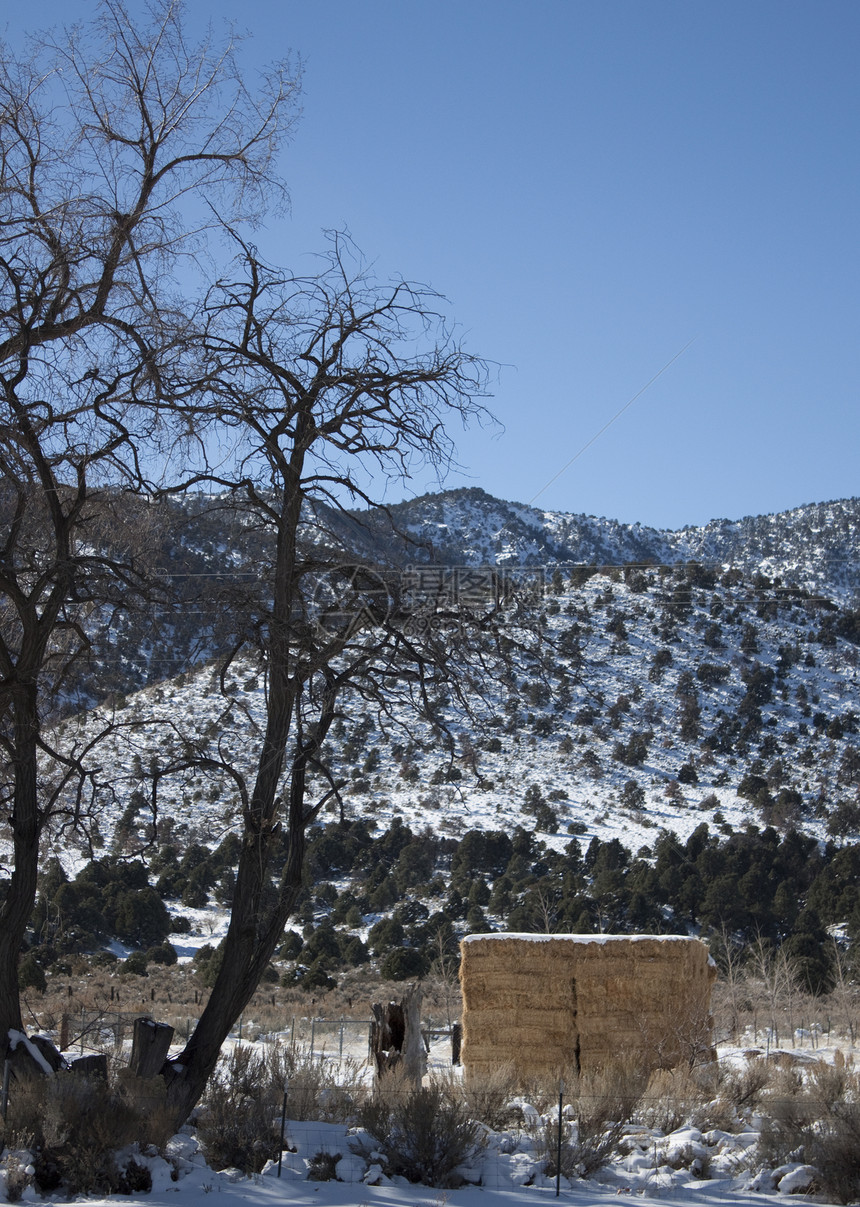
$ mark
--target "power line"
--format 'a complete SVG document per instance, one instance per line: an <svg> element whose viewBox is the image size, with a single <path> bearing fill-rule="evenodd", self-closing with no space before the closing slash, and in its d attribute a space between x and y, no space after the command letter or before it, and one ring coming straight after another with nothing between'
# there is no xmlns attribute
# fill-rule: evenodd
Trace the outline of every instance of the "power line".
<svg viewBox="0 0 860 1207"><path fill-rule="evenodd" d="M678 352L638 391L616 413L532 498L527 505L531 506L540 495L552 485L611 425L685 352L698 337L695 336Z"/></svg>

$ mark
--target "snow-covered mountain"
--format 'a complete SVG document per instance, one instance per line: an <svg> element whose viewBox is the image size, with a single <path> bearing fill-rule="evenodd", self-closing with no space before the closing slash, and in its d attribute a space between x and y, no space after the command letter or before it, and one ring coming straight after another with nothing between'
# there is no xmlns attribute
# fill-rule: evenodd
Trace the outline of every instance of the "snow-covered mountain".
<svg viewBox="0 0 860 1207"><path fill-rule="evenodd" d="M426 947L447 926L450 940L465 928L552 929L546 910L566 929L681 929L692 925L786 938L798 928L821 954L825 924L859 932L857 842L860 837L860 609L856 607L858 502L829 503L774 516L666 533L510 505L477 491L453 491L393 507L396 537L378 512L323 518L358 562L394 569L426 560L444 566L526 567L539 589L508 604L493 637L508 654L491 675L461 675L462 695L439 682L419 716L403 697L372 708L361 688L343 696L325 751L330 777L309 777L310 801L341 785L309 837L309 875L320 881L299 909L298 922L314 932L294 972L309 988L328 984L336 966L392 951L402 963L384 975L411 976L431 958ZM265 612L267 550L263 535L215 500L197 500L178 509L162 548L163 571L183 586L184 604L137 625L127 616L84 688L97 705L56 719L51 737L58 747L87 760L86 796L59 800L57 823L43 848L71 873L94 856L141 857L155 890L182 914L229 902L241 808L234 772L252 777L265 715L266 673L248 652L225 664L214 657L237 622L229 606L256 593ZM42 917L66 916L81 889L64 888L57 864L47 863L57 899ZM282 957L294 962L303 938L293 931ZM811 968L809 985L826 976Z"/></svg>
<svg viewBox="0 0 860 1207"><path fill-rule="evenodd" d="M390 568L422 563L451 566L540 567L549 579L557 568L568 577L575 567L669 566L692 561L722 572L732 568L751 584L759 573L784 592L794 589L850 609L860 598L860 499L814 504L767 516L712 521L703 527L666 531L590 516L551 512L493 498L480 489L466 488L427 495L380 510L337 513L321 507L309 518L308 531L317 540L322 529L335 536L339 548L354 551L356 562ZM201 496L166 505L159 521L162 537L151 571L171 583L181 599L180 607L139 610L107 617L106 649L80 682L70 706L78 708L167 679L206 662L233 643L233 609L251 589L264 594L268 547L266 532L220 498Z"/></svg>
<svg viewBox="0 0 860 1207"><path fill-rule="evenodd" d="M540 564L546 567L545 588L525 625L546 635L531 652L518 654L506 679L486 685L471 717L446 698L438 701L438 717L455 741L449 748L432 724L398 711L385 727L355 699L334 731L330 760L336 777L346 779L345 807L387 825L396 813L416 828L429 824L456 837L470 827L511 830L520 823L536 828L558 846L571 833L608 838L622 834L627 845L647 844L661 827L686 837L702 821L730 829L747 819L802 827L818 835L853 836L860 826L860 703L857 680L860 615L845 601L857 573L856 542L860 505L854 501L816 506L777 516L663 534L592 519L539 512L493 499L479 491L456 491L399 505L394 521L423 542L426 556L456 564ZM116 803L103 810L101 825L108 839L132 792L145 790L146 771L154 758L163 760L187 738L212 740L250 770L262 716L264 678L250 661L233 665L227 699L210 667L193 668L189 657L180 676L167 677L136 694L124 693L82 720L67 720L70 733L118 716L123 727L101 747ZM159 785L160 807L195 838L224 833L237 806L229 790L190 773ZM373 528L363 530L361 556L371 556ZM181 663L183 653L174 631L172 653ZM374 560L392 561L391 542ZM214 545L196 557L224 556Z"/></svg>
<svg viewBox="0 0 860 1207"><path fill-rule="evenodd" d="M781 578L784 584L847 600L860 592L860 500L852 499L802 506L787 512L736 520L714 519L704 526L668 531L591 516L546 511L496 499L479 489L467 488L426 495L390 508L396 524L422 545L426 559L461 564L574 565L672 564L688 561L736 567L749 575L756 571Z"/></svg>

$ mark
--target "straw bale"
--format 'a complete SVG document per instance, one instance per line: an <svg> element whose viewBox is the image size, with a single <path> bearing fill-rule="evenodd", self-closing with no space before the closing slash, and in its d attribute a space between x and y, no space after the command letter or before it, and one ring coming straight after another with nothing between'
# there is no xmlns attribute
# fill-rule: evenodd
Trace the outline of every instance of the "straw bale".
<svg viewBox="0 0 860 1207"><path fill-rule="evenodd" d="M511 1063L521 1076L557 1073L560 1068L573 1066L585 1071L620 1060L632 1060L646 1068L667 1067L710 1047L709 995L715 973L704 943L682 936L493 935L468 937L462 945L461 977L464 1003L463 1063L468 1076Z"/></svg>

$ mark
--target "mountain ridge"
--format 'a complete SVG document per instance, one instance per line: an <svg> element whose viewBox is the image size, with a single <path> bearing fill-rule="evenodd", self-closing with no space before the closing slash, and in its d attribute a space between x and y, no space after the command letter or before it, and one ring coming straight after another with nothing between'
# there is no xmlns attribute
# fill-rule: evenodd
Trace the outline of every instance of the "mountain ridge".
<svg viewBox="0 0 860 1207"><path fill-rule="evenodd" d="M547 554L549 562L575 564L672 564L688 560L733 564L747 571L754 568L779 569L792 585L834 590L843 596L858 591L857 563L860 559L860 499L852 498L807 504L785 511L735 519L716 518L703 525L667 530L590 515L534 508L529 505L497 499L480 488L468 487L424 495L389 508L395 523L434 551L434 560L459 545L465 549L470 564L509 561L534 565L537 553ZM483 546L475 553L469 549L468 530L483 529ZM809 538L815 536L820 549L817 557L810 557ZM532 549L523 556L526 535L531 534Z"/></svg>

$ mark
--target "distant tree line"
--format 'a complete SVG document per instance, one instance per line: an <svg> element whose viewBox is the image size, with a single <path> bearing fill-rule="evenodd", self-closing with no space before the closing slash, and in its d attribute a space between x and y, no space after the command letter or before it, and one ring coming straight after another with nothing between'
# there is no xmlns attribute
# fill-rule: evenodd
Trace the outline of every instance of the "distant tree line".
<svg viewBox="0 0 860 1207"><path fill-rule="evenodd" d="M585 848L575 836L558 852L520 826L514 832L471 830L459 839L413 830L398 817L377 837L364 819L315 826L309 833L304 887L292 929L288 929L277 953L285 980L312 989L332 987L343 970L375 961L381 975L394 980L425 976L440 959L455 961L461 935L495 929L534 932L615 933L696 933L715 939L729 935L739 944L763 943L790 956L806 990L817 994L833 987L834 945L826 928L841 926L850 966L860 930L860 845L824 845L792 829L784 833L750 824L726 837L702 822L685 842L663 830L652 847L632 853L617 839L592 838ZM157 853L158 891L148 886L144 864L109 858L92 862L70 881L53 860L42 876L30 932L30 956L44 971L73 951L91 950L110 937L143 950L163 945L169 934L188 926L181 913L170 918L161 896L204 905L209 893L228 895L233 837L211 852L195 843L181 856L167 847ZM198 962L211 976L217 967L211 947ZM358 935L376 915L365 941Z"/></svg>

